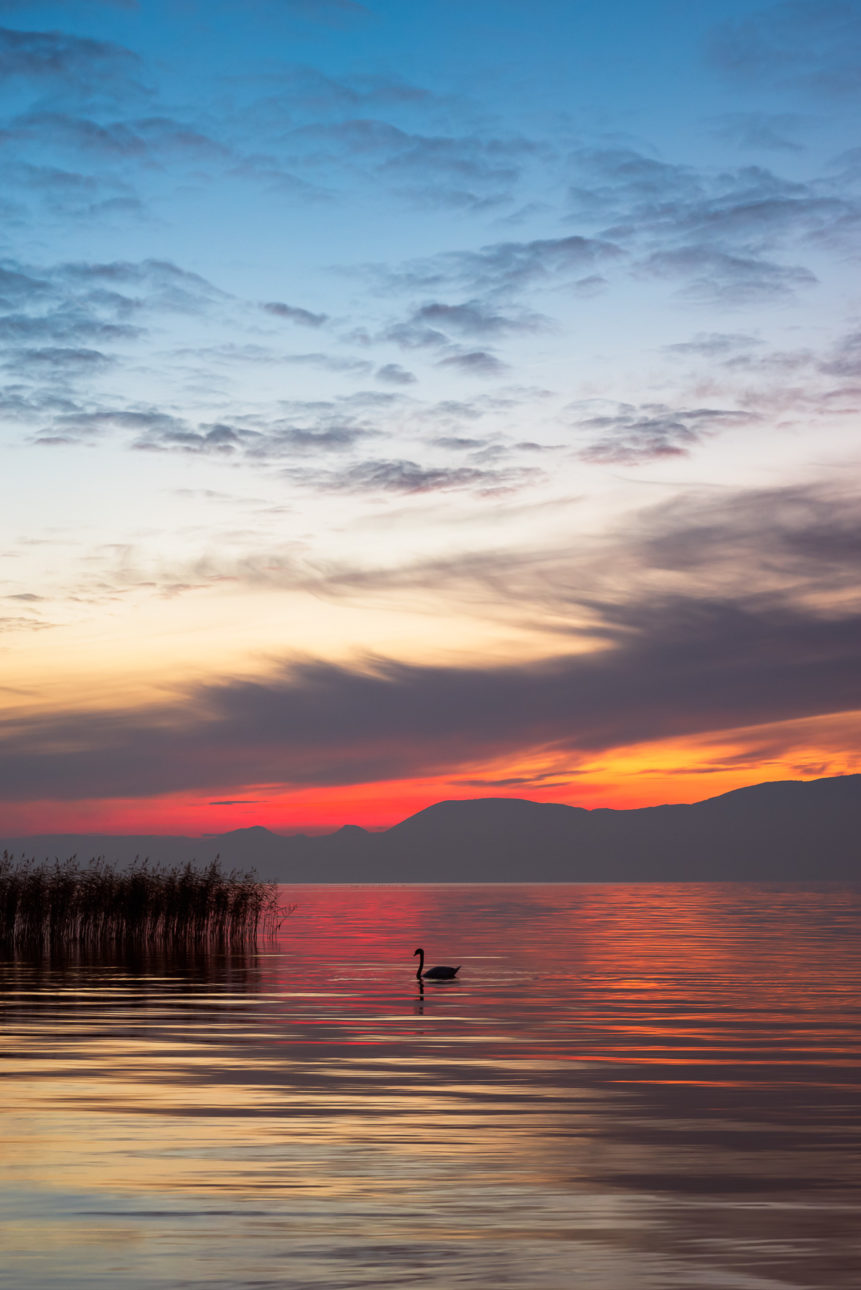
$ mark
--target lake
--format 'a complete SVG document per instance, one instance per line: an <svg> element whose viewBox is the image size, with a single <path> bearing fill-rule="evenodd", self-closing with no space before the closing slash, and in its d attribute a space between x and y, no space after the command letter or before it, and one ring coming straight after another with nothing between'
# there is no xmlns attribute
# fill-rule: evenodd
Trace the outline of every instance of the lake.
<svg viewBox="0 0 861 1290"><path fill-rule="evenodd" d="M861 887L645 885L297 887L284 896L298 905L273 943L246 953L0 964L0 1140L0 1288L67 1287L393 1287L531 1290L693 1290L857 1290L861 1273ZM433 963L463 964L457 982L418 986L412 952L421 944Z"/></svg>

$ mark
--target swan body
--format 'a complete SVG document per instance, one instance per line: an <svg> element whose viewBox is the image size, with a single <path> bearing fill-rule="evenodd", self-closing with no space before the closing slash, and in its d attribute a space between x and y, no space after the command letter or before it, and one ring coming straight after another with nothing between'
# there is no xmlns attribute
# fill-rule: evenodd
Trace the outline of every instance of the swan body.
<svg viewBox="0 0 861 1290"><path fill-rule="evenodd" d="M435 966L424 972L424 951L421 947L414 951L414 956L419 955L419 965L416 974L417 979L444 980L454 979L461 965L454 967L446 965Z"/></svg>

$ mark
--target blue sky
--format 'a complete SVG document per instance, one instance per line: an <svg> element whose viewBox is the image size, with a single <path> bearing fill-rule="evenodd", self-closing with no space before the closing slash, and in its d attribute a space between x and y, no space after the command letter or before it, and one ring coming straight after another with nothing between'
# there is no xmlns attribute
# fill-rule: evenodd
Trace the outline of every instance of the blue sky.
<svg viewBox="0 0 861 1290"><path fill-rule="evenodd" d="M844 771L855 767L858 418L861 336L858 295L861 9L858 3L609 3L286 0L34 4L0 0L0 364L0 441L5 482L0 600L9 707L0 752L13 768L8 828L36 821L210 825L215 797L239 803L224 827L263 814L281 827L397 816L398 804L499 789L586 803L679 800L759 779ZM672 655L690 676L674 696L661 668ZM596 715L589 678L606 665L612 675ZM745 667L721 666L730 642L745 642ZM89 766L87 783L69 769L73 752ZM771 695L777 657L787 673ZM179 728L197 733L180 754Z"/></svg>

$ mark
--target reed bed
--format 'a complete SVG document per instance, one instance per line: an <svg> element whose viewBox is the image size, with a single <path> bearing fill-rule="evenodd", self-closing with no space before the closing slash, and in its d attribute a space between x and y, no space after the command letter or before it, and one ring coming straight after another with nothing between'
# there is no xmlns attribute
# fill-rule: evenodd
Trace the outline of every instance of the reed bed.
<svg viewBox="0 0 861 1290"><path fill-rule="evenodd" d="M222 873L218 859L203 869L188 864L165 868L137 860L127 868L113 868L100 857L82 865L75 856L63 861L42 862L4 852L0 861L0 945L9 950L32 950L76 946L155 946L185 947L246 945L254 943L260 934L275 932L287 911L279 908L275 884L260 881L251 873Z"/></svg>

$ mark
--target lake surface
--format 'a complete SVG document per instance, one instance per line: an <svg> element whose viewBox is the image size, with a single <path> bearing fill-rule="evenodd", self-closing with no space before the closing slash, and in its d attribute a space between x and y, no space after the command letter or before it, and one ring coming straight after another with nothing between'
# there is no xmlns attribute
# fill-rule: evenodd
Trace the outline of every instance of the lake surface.
<svg viewBox="0 0 861 1290"><path fill-rule="evenodd" d="M396 1287L531 1290L695 1290L857 1290L861 1271L861 889L736 886L302 887L284 895L298 904L275 943L245 955L0 964L0 1287L5 1290L45 1287ZM458 982L417 986L412 952L419 944L433 962L463 964Z"/></svg>

